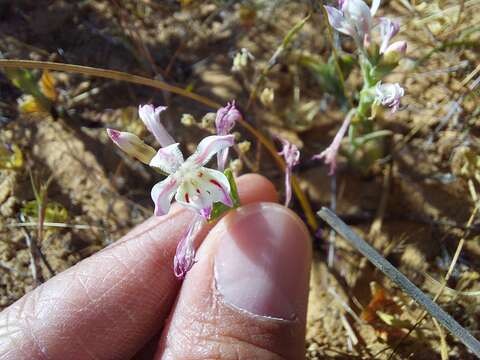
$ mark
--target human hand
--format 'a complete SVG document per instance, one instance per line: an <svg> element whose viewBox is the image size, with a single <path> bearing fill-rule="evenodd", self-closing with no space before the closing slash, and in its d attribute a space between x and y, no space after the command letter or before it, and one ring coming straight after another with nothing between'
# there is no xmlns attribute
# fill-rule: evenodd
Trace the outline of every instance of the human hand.
<svg viewBox="0 0 480 360"><path fill-rule="evenodd" d="M244 206L229 213L214 226L203 230L200 238L204 239L197 255L198 261L188 273L183 283L176 279L172 270L172 262L177 244L192 220L193 214L183 208L174 206L167 216L150 218L117 242L48 281L0 313L0 360L41 359L73 360L78 359L227 359L301 359L304 355L304 343L311 247L308 232L301 220L289 210L272 202L277 201L277 195L271 183L260 175L245 175L238 179L240 197Z"/></svg>

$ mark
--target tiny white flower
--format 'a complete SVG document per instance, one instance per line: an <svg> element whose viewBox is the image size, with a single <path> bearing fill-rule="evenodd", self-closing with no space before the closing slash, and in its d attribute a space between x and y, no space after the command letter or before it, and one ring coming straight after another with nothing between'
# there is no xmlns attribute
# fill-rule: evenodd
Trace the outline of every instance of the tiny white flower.
<svg viewBox="0 0 480 360"><path fill-rule="evenodd" d="M375 101L383 105L391 108L392 113L397 111L400 107L401 98L404 96L404 89L397 83L389 83L383 84L379 81L375 87L376 95Z"/></svg>

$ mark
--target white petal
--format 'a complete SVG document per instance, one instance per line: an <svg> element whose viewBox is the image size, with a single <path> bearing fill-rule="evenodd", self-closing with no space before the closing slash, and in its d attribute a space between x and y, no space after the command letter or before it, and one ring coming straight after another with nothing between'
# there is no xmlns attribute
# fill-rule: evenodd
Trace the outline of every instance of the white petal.
<svg viewBox="0 0 480 360"><path fill-rule="evenodd" d="M198 144L196 152L186 161L191 161L198 165L205 165L212 157L223 149L230 147L234 144L234 135L227 135L223 136L210 136L206 137Z"/></svg>
<svg viewBox="0 0 480 360"><path fill-rule="evenodd" d="M340 32L353 37L355 34L355 30L348 22L344 17L343 13L337 9L333 7L329 6L324 6L327 12L330 25L335 29Z"/></svg>
<svg viewBox="0 0 480 360"><path fill-rule="evenodd" d="M375 16L376 13L380 5L381 1L382 0L373 0L372 3L370 10L370 13L372 17Z"/></svg>
<svg viewBox="0 0 480 360"><path fill-rule="evenodd" d="M151 193L151 197L155 205L155 216L161 216L167 214L170 208L170 204L174 194L178 187L178 183L174 177L170 176L164 180L158 183L152 188Z"/></svg>
<svg viewBox="0 0 480 360"><path fill-rule="evenodd" d="M183 205L192 208L206 218L208 218L211 211L212 207L215 202L221 202L228 206L233 206L230 196L230 186L228 180L224 174L219 171L202 167L200 167L192 178L181 183L176 195L176 200Z"/></svg>
<svg viewBox="0 0 480 360"><path fill-rule="evenodd" d="M344 6L344 15L348 20L352 26L354 26L358 33L358 37L363 40L365 34L369 34L370 30L372 26L372 17L370 11L370 9L363 0L347 0Z"/></svg>
<svg viewBox="0 0 480 360"><path fill-rule="evenodd" d="M151 160L149 164L150 166L159 168L160 169L168 174L172 174L181 166L184 161L182 153L179 148L179 144L177 143L170 145L159 149L155 156Z"/></svg>
<svg viewBox="0 0 480 360"><path fill-rule="evenodd" d="M147 128L154 136L161 146L164 147L175 143L174 139L171 136L162 124L160 120L160 113L166 109L166 107L159 107L155 108L151 105L147 104L147 105L139 105L139 115L141 119L144 123Z"/></svg>
<svg viewBox="0 0 480 360"><path fill-rule="evenodd" d="M210 192L209 194L213 202L220 202L230 207L233 206L232 200L230 196L230 192L231 190L229 182L226 176L221 172L213 169L205 168L200 168L206 175L206 181L208 178L208 186L205 186L205 190Z"/></svg>

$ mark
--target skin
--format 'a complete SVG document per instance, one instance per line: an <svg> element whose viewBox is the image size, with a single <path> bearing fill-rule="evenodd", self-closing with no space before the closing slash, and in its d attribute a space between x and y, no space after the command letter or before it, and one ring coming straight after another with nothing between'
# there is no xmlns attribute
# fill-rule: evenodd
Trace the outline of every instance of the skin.
<svg viewBox="0 0 480 360"><path fill-rule="evenodd" d="M183 282L173 277L172 262L177 244L193 217L191 212L175 204L167 216L150 218L115 243L56 276L29 293L0 313L0 359L155 359L254 359L298 359L303 357L306 306L308 290L308 274L305 280L305 285L296 296L298 317L293 320L282 320L252 314L224 303L216 290L213 265L221 231L239 216L236 211L232 211L214 226L210 225L202 230L198 260ZM242 204L277 202L279 197L272 184L262 176L251 174L238 178L239 191ZM293 222L301 222L292 212L278 205L270 204ZM306 250L309 265L310 249Z"/></svg>

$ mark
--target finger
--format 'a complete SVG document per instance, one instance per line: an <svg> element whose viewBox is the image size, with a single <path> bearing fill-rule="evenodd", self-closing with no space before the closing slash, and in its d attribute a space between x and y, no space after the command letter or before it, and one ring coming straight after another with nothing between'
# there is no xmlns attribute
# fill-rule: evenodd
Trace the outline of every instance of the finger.
<svg viewBox="0 0 480 360"><path fill-rule="evenodd" d="M122 359L129 358L156 332L160 330L178 290L180 283L173 275L172 262L177 244L193 217L189 211L176 207L166 216L148 220L118 242L53 278L0 313L0 359ZM265 200L276 200L276 194L272 184L264 178L257 175L247 175L238 179L240 196L244 203Z"/></svg>
<svg viewBox="0 0 480 360"><path fill-rule="evenodd" d="M164 329L156 356L157 359L202 359L206 358L227 359L247 358L252 359L301 359L304 355L304 343L309 273L311 257L311 246L308 232L304 224L293 212L277 204L264 203L248 205L230 213L213 228L201 245L196 266L188 273L180 291L170 320Z"/></svg>

